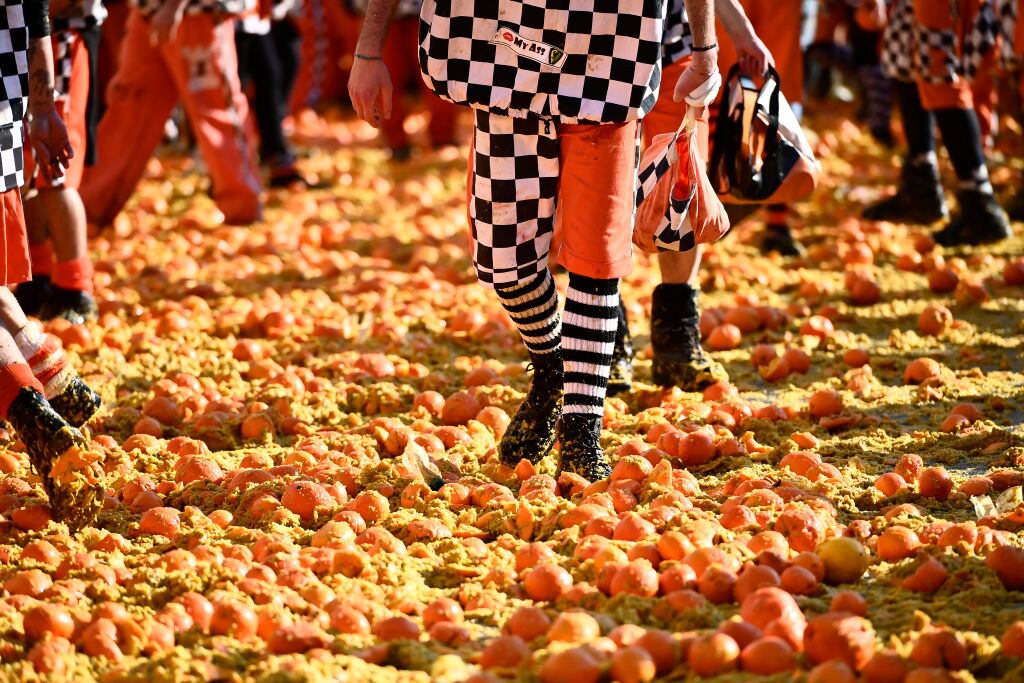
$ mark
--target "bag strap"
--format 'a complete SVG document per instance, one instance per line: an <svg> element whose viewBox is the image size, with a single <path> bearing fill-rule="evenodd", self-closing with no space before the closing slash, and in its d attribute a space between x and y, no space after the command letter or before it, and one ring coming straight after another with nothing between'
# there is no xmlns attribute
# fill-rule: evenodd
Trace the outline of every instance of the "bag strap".
<svg viewBox="0 0 1024 683"><path fill-rule="evenodd" d="M766 77L761 89L763 91L765 87L768 87L770 82L774 80L774 89L769 97L768 116L768 128L765 149L766 156L770 157L776 153L778 148L779 111L780 105L781 79L777 71L773 66L769 66Z"/></svg>
<svg viewBox="0 0 1024 683"><path fill-rule="evenodd" d="M715 134L709 162L709 169L717 169L722 162L722 158L729 146L726 139L728 126L721 125L726 115L726 109L732 97L732 90L737 87L740 70L738 62L732 66L722 87L719 102ZM720 193L725 191L725 188L721 187L714 181L716 174L711 172L712 183L716 185L715 190ZM743 108L742 98L739 106Z"/></svg>

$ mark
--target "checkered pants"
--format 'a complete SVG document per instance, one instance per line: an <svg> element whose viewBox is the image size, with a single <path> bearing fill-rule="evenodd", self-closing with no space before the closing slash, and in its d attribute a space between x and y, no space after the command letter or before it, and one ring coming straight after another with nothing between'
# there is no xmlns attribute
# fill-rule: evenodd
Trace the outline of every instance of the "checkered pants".
<svg viewBox="0 0 1024 683"><path fill-rule="evenodd" d="M510 117L481 110L474 110L475 118L471 163L469 214L472 232L472 256L478 278L482 284L500 287L518 283L546 270L555 227L560 187L561 148L557 124L549 119ZM639 131L638 127L634 172L639 163Z"/></svg>

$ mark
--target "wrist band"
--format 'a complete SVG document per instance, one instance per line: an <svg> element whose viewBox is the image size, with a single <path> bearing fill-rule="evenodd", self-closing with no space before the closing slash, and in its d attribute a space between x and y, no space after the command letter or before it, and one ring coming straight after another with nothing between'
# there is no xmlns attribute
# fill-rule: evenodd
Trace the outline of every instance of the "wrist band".
<svg viewBox="0 0 1024 683"><path fill-rule="evenodd" d="M374 56L366 55L356 52L352 54L355 58L367 61L382 61L382 57L378 56Z"/></svg>
<svg viewBox="0 0 1024 683"><path fill-rule="evenodd" d="M707 46L703 46L699 47L695 46L691 47L691 52L707 52L718 48L717 42Z"/></svg>

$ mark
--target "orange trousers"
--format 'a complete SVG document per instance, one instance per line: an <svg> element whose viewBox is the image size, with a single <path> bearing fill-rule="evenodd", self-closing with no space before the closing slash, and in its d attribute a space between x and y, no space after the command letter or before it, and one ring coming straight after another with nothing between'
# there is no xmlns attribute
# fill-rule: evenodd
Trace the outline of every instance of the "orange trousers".
<svg viewBox="0 0 1024 683"><path fill-rule="evenodd" d="M23 209L21 192L18 187L0 193L0 238L3 252L0 261L0 285L10 285L28 281L31 276L31 268L28 239Z"/></svg>
<svg viewBox="0 0 1024 683"><path fill-rule="evenodd" d="M757 35L764 43L774 58L776 69L780 76L783 94L791 104L802 103L804 95L803 55L800 44L801 22L801 0L739 0ZM719 55L719 66L724 78L732 66L738 61L737 52L719 24L718 33Z"/></svg>
<svg viewBox="0 0 1024 683"><path fill-rule="evenodd" d="M98 158L96 166L88 169L80 192L90 219L102 225L113 221L133 192L163 134L165 124L175 104L181 100L211 178L213 198L229 223L250 223L261 214L261 184L245 128L249 108L240 86L234 35L234 22L230 19L219 21L209 14L185 15L174 39L158 47L150 42L149 22L133 8L124 37L117 72L107 91L107 109L98 128Z"/></svg>
<svg viewBox="0 0 1024 683"><path fill-rule="evenodd" d="M435 146L455 143L455 126L460 107L440 98L429 89L420 76L420 69L418 61L419 27L419 17L408 17L394 20L383 50L383 59L389 70L394 90L393 104L391 117L383 122L382 129L389 146L394 149L410 144L403 124L408 113L402 94L410 86L418 83L423 102L430 115L428 130L430 142Z"/></svg>
<svg viewBox="0 0 1024 683"><path fill-rule="evenodd" d="M301 58L290 101L290 110L295 112L337 99L347 91L347 78L360 28L360 20L344 8L345 3L337 0L304 0L295 23L301 37Z"/></svg>

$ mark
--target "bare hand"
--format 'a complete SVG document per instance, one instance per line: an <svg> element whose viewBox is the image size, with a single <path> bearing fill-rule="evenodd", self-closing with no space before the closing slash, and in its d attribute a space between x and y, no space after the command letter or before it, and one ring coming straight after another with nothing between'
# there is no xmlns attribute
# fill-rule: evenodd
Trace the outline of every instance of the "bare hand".
<svg viewBox="0 0 1024 683"><path fill-rule="evenodd" d="M164 2L150 19L150 42L154 45L162 45L174 40L183 17L185 3L169 2Z"/></svg>
<svg viewBox="0 0 1024 683"><path fill-rule="evenodd" d="M698 117L702 109L712 103L717 95L721 82L717 64L717 49L707 51L695 52L690 63L678 80L674 88L673 99L677 102L685 101L691 106L697 108Z"/></svg>
<svg viewBox="0 0 1024 683"><path fill-rule="evenodd" d="M761 78L765 76L769 66L774 67L774 59L764 43L755 34L751 33L740 40L733 40L738 54L738 61L741 71L746 75L753 78Z"/></svg>
<svg viewBox="0 0 1024 683"><path fill-rule="evenodd" d="M50 106L33 110L30 119L30 137L35 156L36 163L45 180L50 181L60 178L64 175L63 169L67 168L70 160L74 155L64 123L52 103Z"/></svg>
<svg viewBox="0 0 1024 683"><path fill-rule="evenodd" d="M355 58L349 75L348 90L355 112L360 118L376 128L380 127L384 119L390 119L392 111L392 84L387 67L380 61Z"/></svg>

